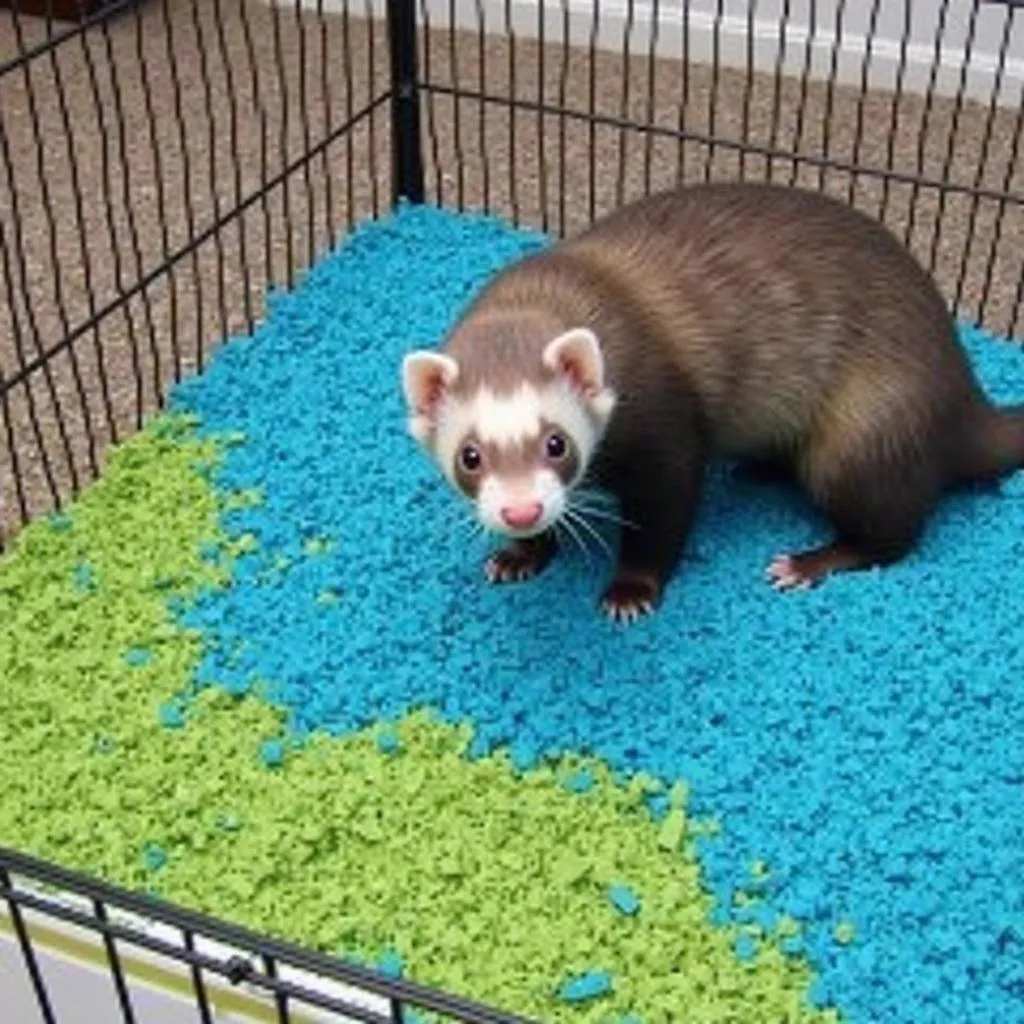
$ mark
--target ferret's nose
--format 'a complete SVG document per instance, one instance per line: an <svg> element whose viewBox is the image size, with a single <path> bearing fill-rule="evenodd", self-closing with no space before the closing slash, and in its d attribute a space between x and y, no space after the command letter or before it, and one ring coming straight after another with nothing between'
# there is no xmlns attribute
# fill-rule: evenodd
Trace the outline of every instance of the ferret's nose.
<svg viewBox="0 0 1024 1024"><path fill-rule="evenodd" d="M525 502L506 506L501 509L501 517L508 526L515 529L528 529L537 523L541 516L543 509L542 503L536 502Z"/></svg>

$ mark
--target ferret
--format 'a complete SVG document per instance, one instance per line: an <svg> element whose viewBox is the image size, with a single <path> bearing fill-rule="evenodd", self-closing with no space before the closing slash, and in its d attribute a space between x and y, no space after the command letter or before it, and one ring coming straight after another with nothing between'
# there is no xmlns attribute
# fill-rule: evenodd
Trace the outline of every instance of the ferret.
<svg viewBox="0 0 1024 1024"><path fill-rule="evenodd" d="M627 623L655 610L683 555L709 460L720 459L798 483L832 526L833 538L820 547L774 557L766 576L780 590L814 585L832 573L890 565L910 553L944 491L973 481L995 481L1024 466L1024 405L996 409L985 396L959 343L955 321L935 283L905 247L878 221L818 192L761 183L708 183L654 194L620 207L578 234L521 259L496 274L473 296L439 348L408 352L400 369L410 431L488 529L510 540L485 563L491 581L523 580L543 570L556 551L556 529L606 511L575 497L595 488L618 501L619 547L614 575L599 602L608 616Z"/></svg>

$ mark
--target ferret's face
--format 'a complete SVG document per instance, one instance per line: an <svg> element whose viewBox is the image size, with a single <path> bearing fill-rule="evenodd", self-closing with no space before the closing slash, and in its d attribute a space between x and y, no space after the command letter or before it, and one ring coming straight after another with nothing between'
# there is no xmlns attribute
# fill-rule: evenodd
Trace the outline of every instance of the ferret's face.
<svg viewBox="0 0 1024 1024"><path fill-rule="evenodd" d="M532 537L552 527L567 510L569 492L581 480L599 442L614 405L614 397L604 385L602 360L598 341L590 331L577 329L552 340L545 348L539 366L526 368L518 381L510 386L507 366L500 376L503 385L474 374L473 383L461 378L460 367L451 357L433 352L415 352L405 358L403 380L410 411L410 432L428 449L453 487L475 506L476 517L487 529L513 537Z"/></svg>
<svg viewBox="0 0 1024 1024"><path fill-rule="evenodd" d="M567 491L579 481L595 442L594 431L567 388L554 384L541 388L525 383L513 392L502 394L483 387L468 397L453 395L440 416L435 437L434 454L443 470L460 493L475 503L478 519L490 530L514 536L531 536L552 526L566 510Z"/></svg>

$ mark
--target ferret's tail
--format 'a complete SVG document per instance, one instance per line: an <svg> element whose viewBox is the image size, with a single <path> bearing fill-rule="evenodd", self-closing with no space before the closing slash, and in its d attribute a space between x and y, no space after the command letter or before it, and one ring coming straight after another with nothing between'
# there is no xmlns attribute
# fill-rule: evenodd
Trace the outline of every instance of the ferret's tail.
<svg viewBox="0 0 1024 1024"><path fill-rule="evenodd" d="M1024 468L1024 404L1006 407L984 406L973 425L963 424L967 429L959 475L967 481L994 481Z"/></svg>

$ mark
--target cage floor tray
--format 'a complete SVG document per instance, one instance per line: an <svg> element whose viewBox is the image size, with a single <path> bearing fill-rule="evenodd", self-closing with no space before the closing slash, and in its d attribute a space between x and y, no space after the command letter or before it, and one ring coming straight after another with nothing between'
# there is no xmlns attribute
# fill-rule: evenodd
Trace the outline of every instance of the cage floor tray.
<svg viewBox="0 0 1024 1024"><path fill-rule="evenodd" d="M225 345L204 374L181 385L172 409L116 452L108 471L69 511L29 526L0 568L0 842L542 1021L991 1021L1019 1020L1024 1009L1024 475L993 491L948 499L913 557L887 571L837 578L815 591L780 597L762 582L763 567L775 551L815 540L824 528L793 495L714 471L688 559L656 617L623 631L595 613L608 565L600 550L564 553L543 577L515 588L489 588L480 570L487 548L462 528L462 511L406 434L396 371L403 351L435 342L474 289L500 265L544 242L498 221L419 208L361 228L288 294L278 295L258 332ZM1024 399L1024 361L1016 348L963 330L987 390L999 400Z"/></svg>

